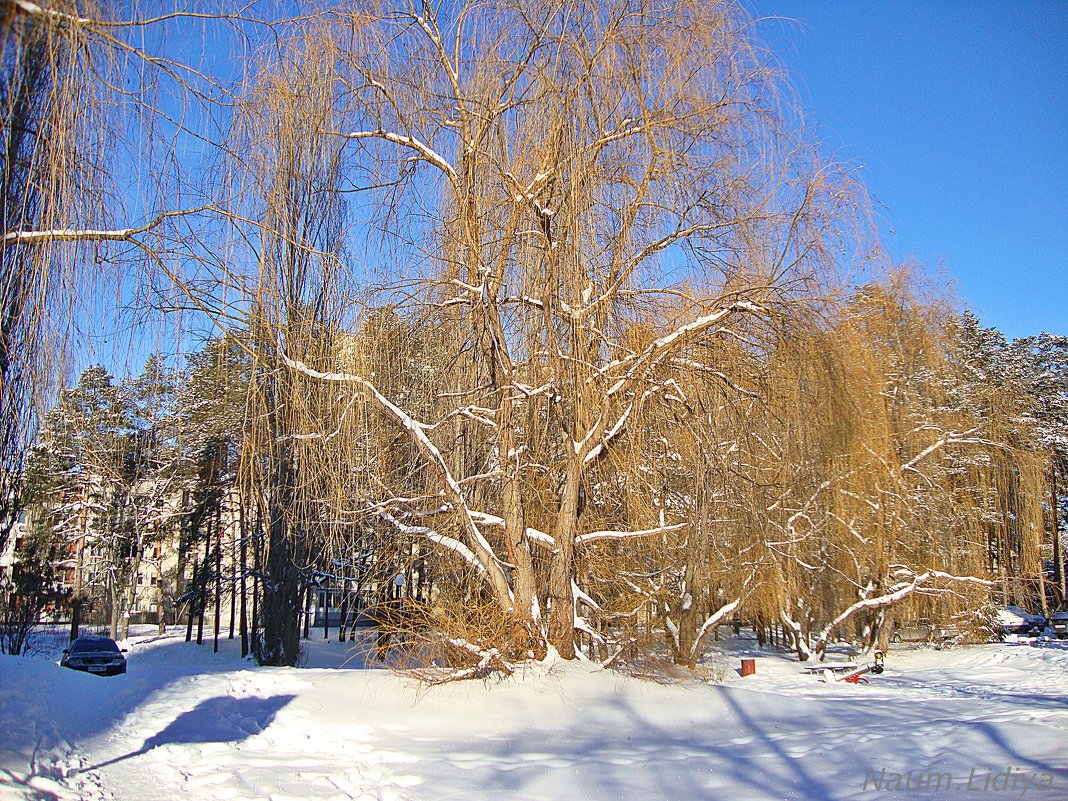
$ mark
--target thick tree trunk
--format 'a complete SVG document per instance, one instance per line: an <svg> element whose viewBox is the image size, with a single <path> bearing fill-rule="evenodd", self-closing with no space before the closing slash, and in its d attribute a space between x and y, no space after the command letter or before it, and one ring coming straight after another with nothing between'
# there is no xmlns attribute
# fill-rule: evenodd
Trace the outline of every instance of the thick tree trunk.
<svg viewBox="0 0 1068 801"><path fill-rule="evenodd" d="M285 516L286 500L290 492L291 480L288 454L283 454L278 459L272 478L272 495L269 513L268 544L265 566L266 577L263 583L263 603L262 612L264 633L257 660L261 665L296 666L300 653L301 570L296 566L301 562L299 536L292 532Z"/></svg>
<svg viewBox="0 0 1068 801"><path fill-rule="evenodd" d="M535 603L536 590L533 560L526 534L526 525L520 473L519 457L514 455L519 450L515 447L512 424L512 402L507 399L502 402L500 410L501 421L498 453L506 472L503 493L505 535L510 563L515 566L512 572L513 588L513 618L512 657L523 658L532 653L537 658L542 658L545 652L544 643L538 625ZM509 459L515 459L514 463L509 464Z"/></svg>
<svg viewBox="0 0 1068 801"><path fill-rule="evenodd" d="M705 599L710 598L708 565L710 558L710 549L708 525L706 514L706 465L699 459L696 468L696 506L698 518L691 527L692 544L688 556L689 561L684 571L684 582L677 619L678 630L677 643L678 649L673 656L675 664L690 668L694 667L700 655L699 628L707 615Z"/></svg>
<svg viewBox="0 0 1068 801"><path fill-rule="evenodd" d="M268 552L266 559L266 576L263 586L263 640L260 647L259 660L261 665L296 666L299 657L300 629L300 573L295 564L291 540L282 521L272 520L269 532Z"/></svg>
<svg viewBox="0 0 1068 801"><path fill-rule="evenodd" d="M577 534L582 471L578 458L573 458L569 463L559 505L554 533L556 548L551 561L549 583L549 604L548 641L564 659L572 659L576 656L574 636L574 616L575 538Z"/></svg>

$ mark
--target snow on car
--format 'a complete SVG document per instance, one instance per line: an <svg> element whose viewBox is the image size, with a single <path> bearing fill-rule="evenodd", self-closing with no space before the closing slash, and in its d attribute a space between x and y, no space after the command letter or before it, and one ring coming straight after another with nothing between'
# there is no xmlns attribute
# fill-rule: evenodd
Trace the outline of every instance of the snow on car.
<svg viewBox="0 0 1068 801"><path fill-rule="evenodd" d="M1063 609L1052 613L1050 620L1050 627L1054 635L1062 639L1068 639L1068 609Z"/></svg>
<svg viewBox="0 0 1068 801"><path fill-rule="evenodd" d="M1040 634L1047 624L1044 617L1029 612L1020 607L1012 605L1007 605L999 609L995 618L1003 633L1016 635Z"/></svg>

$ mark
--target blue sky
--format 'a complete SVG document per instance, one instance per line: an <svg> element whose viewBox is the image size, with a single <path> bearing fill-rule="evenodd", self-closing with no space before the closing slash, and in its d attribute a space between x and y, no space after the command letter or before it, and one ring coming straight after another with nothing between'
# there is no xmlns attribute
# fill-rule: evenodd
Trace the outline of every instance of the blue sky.
<svg viewBox="0 0 1068 801"><path fill-rule="evenodd" d="M983 321L1013 338L1043 331L1068 335L1068 3L1063 0L898 2L811 0L746 0L757 17L784 17L790 20L758 22L759 36L779 54L827 156L860 166L860 175L877 202L885 243L894 259L914 258L949 275L959 304L973 309Z"/></svg>
<svg viewBox="0 0 1068 801"><path fill-rule="evenodd" d="M929 0L742 0L759 21L756 31L782 62L827 156L854 165L875 199L886 246L897 261L913 257L950 279L959 305L972 308L984 322L1015 338L1044 331L1068 336L1068 0ZM81 360L105 360L117 371L139 371L149 348L165 347L167 342L130 327L95 326L88 334L89 351ZM192 48L204 47L199 34L188 38Z"/></svg>

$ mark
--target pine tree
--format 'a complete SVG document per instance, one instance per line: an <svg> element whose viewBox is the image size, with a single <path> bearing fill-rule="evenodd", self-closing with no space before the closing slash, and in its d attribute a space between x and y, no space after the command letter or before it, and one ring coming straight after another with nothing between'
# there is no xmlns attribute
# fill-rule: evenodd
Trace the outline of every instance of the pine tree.
<svg viewBox="0 0 1068 801"><path fill-rule="evenodd" d="M126 516L130 482L131 426L128 402L106 369L95 365L83 371L76 386L62 392L58 403L47 415L40 444L33 450L31 471L39 485L48 524L69 554L62 564L76 603L87 603L101 614L107 609L114 616L123 566L129 555L129 528Z"/></svg>

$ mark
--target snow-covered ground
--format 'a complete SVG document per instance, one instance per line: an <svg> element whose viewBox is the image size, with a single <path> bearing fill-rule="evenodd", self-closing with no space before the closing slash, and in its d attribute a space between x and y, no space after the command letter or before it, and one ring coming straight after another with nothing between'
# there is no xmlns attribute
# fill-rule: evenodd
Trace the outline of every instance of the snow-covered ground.
<svg viewBox="0 0 1068 801"><path fill-rule="evenodd" d="M0 657L0 799L76 799L273 799L460 799L643 800L744 799L1068 799L1068 648L1057 642L1040 648L1018 643L957 649L890 652L886 672L866 685L824 684L786 656L761 655L755 676L738 676L737 651L710 669L722 683L655 684L579 663L542 665L502 681L456 683L429 689L366 661L337 642L311 641L305 669L260 668L238 658L236 641L223 641L220 653L184 642L181 630L160 638L147 632L129 638L129 674L105 678L59 668L58 653L26 658Z"/></svg>

